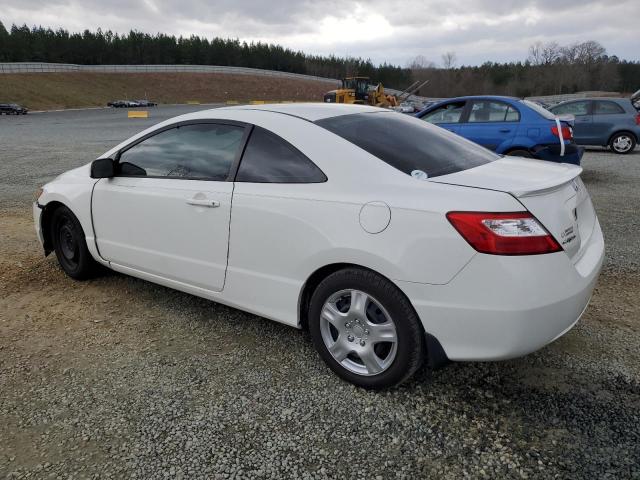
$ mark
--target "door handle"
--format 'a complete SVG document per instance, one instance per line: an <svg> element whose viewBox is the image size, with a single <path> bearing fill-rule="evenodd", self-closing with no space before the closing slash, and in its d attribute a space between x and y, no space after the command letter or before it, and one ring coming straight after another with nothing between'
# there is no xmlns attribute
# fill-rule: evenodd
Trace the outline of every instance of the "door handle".
<svg viewBox="0 0 640 480"><path fill-rule="evenodd" d="M212 208L215 208L220 206L220 202L214 200L206 199L189 199L188 201L187 199L187 204L195 206L200 206Z"/></svg>
<svg viewBox="0 0 640 480"><path fill-rule="evenodd" d="M499 132L503 133L507 133L511 131L510 129L500 129Z"/></svg>

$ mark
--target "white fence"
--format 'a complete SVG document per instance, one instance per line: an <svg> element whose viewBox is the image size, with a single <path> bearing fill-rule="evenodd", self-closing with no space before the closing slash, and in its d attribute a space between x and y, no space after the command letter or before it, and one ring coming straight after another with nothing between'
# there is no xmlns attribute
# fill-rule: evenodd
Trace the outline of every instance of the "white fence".
<svg viewBox="0 0 640 480"><path fill-rule="evenodd" d="M0 63L0 74L23 73L53 73L72 72L117 73L168 73L175 72L231 74L238 75L253 75L316 81L339 85L339 80L321 77L286 72L240 67L204 65L85 65L54 63L26 62L17 62L13 63Z"/></svg>

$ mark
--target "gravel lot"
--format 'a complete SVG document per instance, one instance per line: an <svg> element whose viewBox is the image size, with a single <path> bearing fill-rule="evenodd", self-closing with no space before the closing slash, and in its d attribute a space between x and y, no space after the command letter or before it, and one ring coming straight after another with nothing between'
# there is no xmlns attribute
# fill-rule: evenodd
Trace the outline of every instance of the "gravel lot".
<svg viewBox="0 0 640 480"><path fill-rule="evenodd" d="M583 177L593 197L607 241L607 261L592 302L579 325L555 343L523 359L508 362L454 364L437 371L422 370L414 381L395 390L381 393L366 392L338 380L318 358L305 333L160 286L113 273L81 284L66 277L52 258L43 258L33 231L29 202L36 187L63 171L89 161L123 139L155 122L202 106L153 108L149 120L127 119L124 110L69 111L0 118L0 478L342 478L365 479L426 478L640 478L640 190L640 151L621 157L596 148L585 153Z"/></svg>

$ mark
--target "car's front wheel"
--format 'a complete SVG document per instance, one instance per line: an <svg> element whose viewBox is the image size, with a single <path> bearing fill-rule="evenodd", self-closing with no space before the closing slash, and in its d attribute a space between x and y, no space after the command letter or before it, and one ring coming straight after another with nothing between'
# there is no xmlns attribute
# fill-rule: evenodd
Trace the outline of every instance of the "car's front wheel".
<svg viewBox="0 0 640 480"><path fill-rule="evenodd" d="M81 280L93 277L98 269L98 265L89 252L82 227L79 221L73 213L66 206L60 206L53 212L50 224L51 228L51 236L57 259L63 270L71 277L75 279Z"/></svg>
<svg viewBox="0 0 640 480"><path fill-rule="evenodd" d="M422 364L425 356L425 342L421 324L411 304L400 290L387 279L373 272L357 268L348 268L331 274L319 284L312 296L309 308L309 328L312 340L320 355L332 370L344 379L356 385L371 389L380 389L395 386L410 378Z"/></svg>
<svg viewBox="0 0 640 480"><path fill-rule="evenodd" d="M636 140L634 136L630 133L622 132L623 133L618 133L613 136L610 141L609 144L610 149L615 153L620 154L625 154L629 153L634 150L636 144Z"/></svg>

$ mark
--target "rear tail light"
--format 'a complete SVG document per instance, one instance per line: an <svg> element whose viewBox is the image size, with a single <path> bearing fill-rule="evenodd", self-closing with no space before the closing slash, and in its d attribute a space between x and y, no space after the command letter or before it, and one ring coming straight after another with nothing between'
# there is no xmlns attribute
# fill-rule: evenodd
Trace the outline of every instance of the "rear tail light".
<svg viewBox="0 0 640 480"><path fill-rule="evenodd" d="M558 243L535 217L528 212L493 213L485 212L449 212L446 216L450 223L475 250L482 253L497 255L531 255L557 252L563 250Z"/></svg>
<svg viewBox="0 0 640 480"><path fill-rule="evenodd" d="M637 116L636 114L635 121L638 126L639 124L640 126L640 114L638 114Z"/></svg>
<svg viewBox="0 0 640 480"><path fill-rule="evenodd" d="M562 126L561 129L563 140L572 140L573 138L573 131L571 127L567 126ZM551 128L552 134L556 136L557 137L559 137L559 134L557 126L552 126Z"/></svg>

